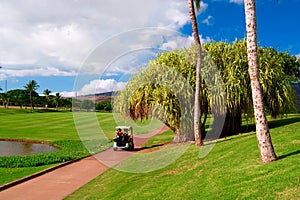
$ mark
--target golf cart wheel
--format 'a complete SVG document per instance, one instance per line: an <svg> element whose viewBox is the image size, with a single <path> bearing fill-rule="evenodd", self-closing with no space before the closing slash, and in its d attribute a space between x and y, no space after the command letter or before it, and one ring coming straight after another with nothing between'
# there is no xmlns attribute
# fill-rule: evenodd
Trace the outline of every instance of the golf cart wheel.
<svg viewBox="0 0 300 200"><path fill-rule="evenodd" d="M134 143L131 143L130 148L129 150L132 151L134 151Z"/></svg>

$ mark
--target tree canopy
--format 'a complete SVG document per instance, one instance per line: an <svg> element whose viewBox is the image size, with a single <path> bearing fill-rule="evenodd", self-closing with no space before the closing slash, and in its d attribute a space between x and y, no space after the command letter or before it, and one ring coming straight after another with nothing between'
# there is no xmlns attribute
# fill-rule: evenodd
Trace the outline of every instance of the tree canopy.
<svg viewBox="0 0 300 200"><path fill-rule="evenodd" d="M161 120L175 132L174 140L178 142L182 142L194 139L192 134L193 120L193 96L195 85L195 75L196 51L194 45L193 47L181 50L176 50L159 54L155 60L151 61L146 69L131 79L124 90L120 92L115 101L114 107L115 111L122 113L136 120L138 119L142 120L150 116L154 116ZM244 40L237 40L231 43L223 42L214 42L203 45L204 55L204 66L201 72L203 79L201 83L201 113L200 118L204 128L208 114L213 114L215 122L219 118L225 118L225 125L222 131L222 135L235 134L241 132L241 124L243 115L248 119L253 118L253 110L251 94L250 81L248 70L246 41ZM284 73L284 67L290 63L288 58L283 59L282 55L286 55L276 51L273 48L259 47L259 58L261 82L263 91L264 102L269 113L275 117L293 110L294 104L294 93L289 82L289 75ZM218 71L212 70L215 65ZM226 104L225 109L222 102Z"/></svg>
<svg viewBox="0 0 300 200"><path fill-rule="evenodd" d="M39 87L39 86L35 80L31 80L24 86L25 88L29 93L31 108L34 109L34 105L33 100L34 93Z"/></svg>

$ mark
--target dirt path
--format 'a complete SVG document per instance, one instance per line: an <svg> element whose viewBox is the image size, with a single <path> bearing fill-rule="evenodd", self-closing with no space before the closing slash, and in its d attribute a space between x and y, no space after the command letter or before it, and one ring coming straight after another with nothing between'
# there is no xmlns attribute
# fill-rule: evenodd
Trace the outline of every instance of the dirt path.
<svg viewBox="0 0 300 200"><path fill-rule="evenodd" d="M62 199L70 194L99 175L104 172L112 166L117 164L130 156L135 153L135 151L131 152L125 151L115 151L111 148L105 151L104 151L92 156L62 167L50 172L29 180L25 182L9 188L0 192L0 200L36 200L44 199L51 200L58 200ZM169 129L166 127L162 128L147 134L140 135L134 136L134 141L136 148L139 148L147 141L150 136L164 132Z"/></svg>

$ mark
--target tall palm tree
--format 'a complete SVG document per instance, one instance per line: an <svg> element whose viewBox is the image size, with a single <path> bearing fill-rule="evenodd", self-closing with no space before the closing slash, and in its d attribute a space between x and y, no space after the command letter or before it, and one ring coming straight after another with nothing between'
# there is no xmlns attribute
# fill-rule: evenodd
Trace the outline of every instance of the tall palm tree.
<svg viewBox="0 0 300 200"><path fill-rule="evenodd" d="M49 96L51 92L49 89L45 89L43 92L44 96L45 95L46 102L46 106L47 108L47 104L49 100Z"/></svg>
<svg viewBox="0 0 300 200"><path fill-rule="evenodd" d="M39 87L39 86L35 80L31 80L24 86L27 91L29 92L30 98L31 109L34 109L33 99L33 95L35 92Z"/></svg>
<svg viewBox="0 0 300 200"><path fill-rule="evenodd" d="M59 104L61 97L60 93L58 92L57 92L54 98L54 102L56 106L56 110L58 110Z"/></svg>
<svg viewBox="0 0 300 200"><path fill-rule="evenodd" d="M263 163L270 162L276 160L276 155L273 147L269 130L264 110L263 99L261 87L259 79L258 53L257 40L257 35L256 12L256 4L255 0L244 0L245 8L246 27L247 35L247 50L248 58L249 72L251 83L253 103L255 120L256 124L256 134L258 143L258 147L260 151L260 158Z"/></svg>
<svg viewBox="0 0 300 200"><path fill-rule="evenodd" d="M201 42L199 36L197 22L195 10L194 6L194 2L195 2L197 10L201 9L200 8L200 0L188 0L188 4L190 16L190 18L192 22L192 28L194 40L196 44L197 52L196 76L195 96L194 117L194 126L195 146L199 146L203 145L201 134L203 134L201 130L202 124L201 126L200 113L200 107L201 103L200 94L200 88L201 78L200 73L202 65L202 51Z"/></svg>

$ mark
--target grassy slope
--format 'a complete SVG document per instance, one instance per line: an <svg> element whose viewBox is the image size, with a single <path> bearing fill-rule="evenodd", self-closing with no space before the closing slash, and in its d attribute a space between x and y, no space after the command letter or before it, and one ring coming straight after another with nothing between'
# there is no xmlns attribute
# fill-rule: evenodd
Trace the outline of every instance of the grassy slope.
<svg viewBox="0 0 300 200"><path fill-rule="evenodd" d="M261 164L259 160L259 154L257 146L255 134L253 132L227 138L219 141L209 155L202 159L198 159L199 148L191 145L184 155L174 163L160 170L142 174L135 174L122 172L111 169L98 177L68 197L67 199L259 199L300 199L300 193L300 115L295 115L290 118L271 122L271 131L273 143L278 157L277 161L267 164ZM167 133L152 140L146 145L151 146L161 140L166 141ZM172 138L172 134L168 137Z"/></svg>

